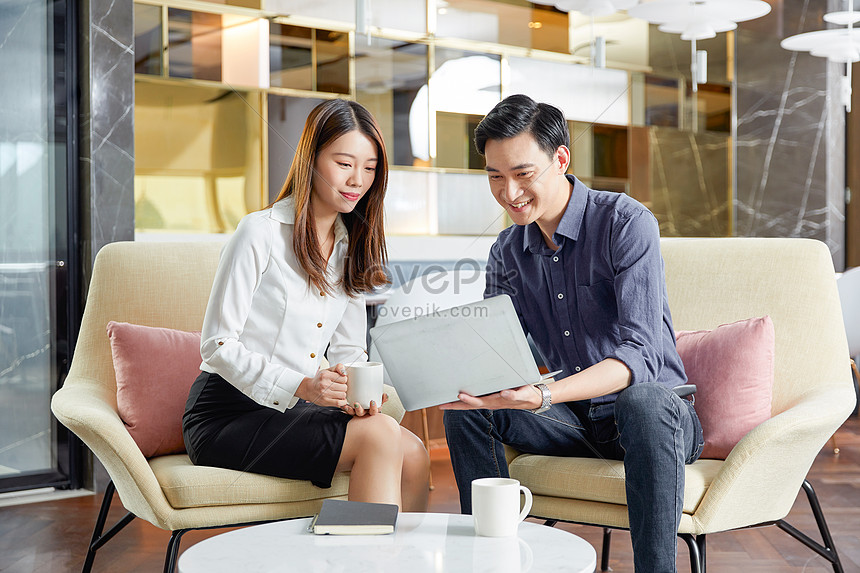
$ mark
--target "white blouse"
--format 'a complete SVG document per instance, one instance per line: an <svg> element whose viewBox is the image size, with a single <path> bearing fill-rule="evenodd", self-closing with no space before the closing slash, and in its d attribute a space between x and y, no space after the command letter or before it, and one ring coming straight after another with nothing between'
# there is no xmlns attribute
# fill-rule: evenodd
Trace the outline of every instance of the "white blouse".
<svg viewBox="0 0 860 573"><path fill-rule="evenodd" d="M364 295L349 297L340 287L332 296L313 287L297 259L293 249L295 206L292 197L286 197L269 209L249 214L240 221L236 231L223 250L206 310L201 337L202 370L220 375L258 403L282 411L295 405L299 399L294 395L303 378L315 376L327 346L329 363L366 362L366 316ZM342 277L348 242L347 230L339 215L335 224L335 244L327 266L328 280L335 285Z"/></svg>

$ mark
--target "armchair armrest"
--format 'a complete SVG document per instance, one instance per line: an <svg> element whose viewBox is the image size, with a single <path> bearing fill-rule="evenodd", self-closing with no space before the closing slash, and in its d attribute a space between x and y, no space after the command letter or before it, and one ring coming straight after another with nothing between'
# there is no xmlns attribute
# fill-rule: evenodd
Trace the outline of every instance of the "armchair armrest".
<svg viewBox="0 0 860 573"><path fill-rule="evenodd" d="M126 509L160 527L170 529L164 525L168 515L173 509L167 501L146 459L126 429L115 408L115 401L106 388L97 382L69 376L63 387L54 394L51 403L51 408L57 419L78 436L93 452L106 468Z"/></svg>
<svg viewBox="0 0 860 573"><path fill-rule="evenodd" d="M388 394L388 401L381 407L381 412L390 416L400 423L405 415L405 409L400 400L394 387L386 384L384 387L384 393Z"/></svg>
<svg viewBox="0 0 860 573"><path fill-rule="evenodd" d="M778 520L787 515L816 456L829 438L849 415L853 402L853 393L849 385L833 384L804 392L789 408L753 429L732 450L692 517L697 533L709 533Z"/></svg>

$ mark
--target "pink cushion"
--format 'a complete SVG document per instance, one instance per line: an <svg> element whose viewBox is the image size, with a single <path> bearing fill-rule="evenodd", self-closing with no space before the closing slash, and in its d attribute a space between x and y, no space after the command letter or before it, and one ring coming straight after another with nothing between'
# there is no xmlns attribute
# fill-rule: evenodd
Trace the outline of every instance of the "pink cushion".
<svg viewBox="0 0 860 573"><path fill-rule="evenodd" d="M773 323L769 316L753 318L719 326L713 330L676 332L677 347L690 383L696 385L695 408L702 424L705 443L701 457L724 459L740 439L756 426L770 418L774 372L775 338Z"/></svg>
<svg viewBox="0 0 860 573"><path fill-rule="evenodd" d="M107 326L116 376L118 412L129 432L145 456L149 457L185 451L182 433L182 416L191 385L200 372L200 333L189 332L110 321Z"/></svg>

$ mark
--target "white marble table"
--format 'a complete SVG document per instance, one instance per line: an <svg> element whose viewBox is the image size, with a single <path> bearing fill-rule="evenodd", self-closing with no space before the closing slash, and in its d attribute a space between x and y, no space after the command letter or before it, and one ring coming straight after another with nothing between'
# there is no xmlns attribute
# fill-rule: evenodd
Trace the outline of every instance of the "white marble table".
<svg viewBox="0 0 860 573"><path fill-rule="evenodd" d="M178 573L331 572L381 572L404 573L481 572L492 573L552 571L578 573L593 573L596 567L596 550L582 538L562 530L528 522L521 522L517 538L488 538L475 536L472 516L428 513L400 513L394 534L374 536L319 536L308 532L309 518L278 522L243 528L209 538L187 549L179 558Z"/></svg>

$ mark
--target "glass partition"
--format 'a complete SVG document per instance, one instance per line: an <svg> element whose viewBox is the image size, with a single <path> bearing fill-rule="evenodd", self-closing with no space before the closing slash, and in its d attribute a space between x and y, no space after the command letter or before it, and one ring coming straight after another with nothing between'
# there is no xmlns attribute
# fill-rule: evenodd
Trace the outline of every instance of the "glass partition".
<svg viewBox="0 0 860 573"><path fill-rule="evenodd" d="M280 189L306 115L316 103L330 97L355 98L372 112L381 126L393 168L402 167L392 181L408 181L422 191L392 189L390 227L397 233L482 233L458 219L457 210L467 203L472 210L489 213L490 206L473 204L464 182L485 164L472 145L478 121L505 95L521 93L562 108L571 128L572 173L595 188L628 193L661 211L659 217L695 216L685 198L697 194L708 198L709 212L721 222L708 226L674 223L666 227L668 233L726 229L732 183L729 154L717 151L725 146L732 124L733 35L724 33L697 46L708 51L708 82L690 90L690 43L622 13L594 19L527 2L482 0L428 0L404 0L231 0L234 4L269 11L257 13L213 8L213 15L190 11L185 4L166 0L169 22L161 22L158 6L136 6L137 72L165 76L176 81L208 79L220 103L197 103L200 124L225 125L236 131L231 156L216 167L189 160L188 173L211 173L202 178L179 173L178 162L170 164L170 177L193 177L183 200L195 198L196 212L205 214L201 221L156 221L168 210L166 197L154 208L156 178L169 176L147 160L147 152L157 156L144 142L138 193L147 199L140 206L143 229L173 228L206 232L229 229L244 201L249 205L272 199ZM264 20L266 41L259 60L238 55L232 37L238 28L256 29ZM230 80L245 61L250 69L265 61L268 77L258 83ZM589 65L597 37L605 41L607 68ZM161 58L158 39L167 25L167 57ZM152 112L147 97L163 89L154 87L142 97L144 115ZM165 117L142 128L144 136L151 137ZM218 149L208 129L198 142ZM183 123L193 121L184 106L178 113ZM178 188L178 181L161 180L165 188ZM682 170L675 167L680 160L693 162ZM445 183L461 191L432 187ZM419 202L427 212L419 216L415 210ZM229 107L243 99L244 110Z"/></svg>
<svg viewBox="0 0 860 573"><path fill-rule="evenodd" d="M282 96L269 93L267 103L268 112L266 126L268 134L268 195L266 199L266 204L272 202L280 192L290 169L306 119L312 109L324 100L316 98Z"/></svg>
<svg viewBox="0 0 860 573"><path fill-rule="evenodd" d="M429 82L430 111L435 125L436 137L433 141L436 166L447 168L484 169L483 159L478 156L472 144L475 129L480 119L501 100L501 60L499 56L456 49L436 47L436 69Z"/></svg>
<svg viewBox="0 0 860 573"><path fill-rule="evenodd" d="M231 232L245 213L261 208L263 203L262 184L261 102L259 93L195 86L169 86L137 81L136 86L135 125L135 227L138 232L158 232L163 231L209 233Z"/></svg>
<svg viewBox="0 0 860 573"><path fill-rule="evenodd" d="M569 53L568 14L550 6L521 2L510 2L487 0L436 0L437 37L464 39L565 53Z"/></svg>
<svg viewBox="0 0 860 573"><path fill-rule="evenodd" d="M160 6L134 4L134 29L135 73L155 75L162 75L163 71L162 46L162 10Z"/></svg>
<svg viewBox="0 0 860 573"><path fill-rule="evenodd" d="M313 30L309 28L273 23L270 30L270 86L308 90L313 89Z"/></svg>
<svg viewBox="0 0 860 573"><path fill-rule="evenodd" d="M170 77L221 81L221 59L222 29L221 15L174 8L169 8L168 13L169 73Z"/></svg>
<svg viewBox="0 0 860 573"><path fill-rule="evenodd" d="M628 125L629 116L628 73L622 70L593 68L589 66L536 60L532 58L512 57L508 59L510 68L510 80L509 93L525 93L537 101L550 103L560 108L569 120L621 125Z"/></svg>
<svg viewBox="0 0 860 573"><path fill-rule="evenodd" d="M66 47L76 39L66 37L66 21L77 6L60 1L6 0L0 10L0 28L2 37L0 53L0 492L47 486L64 487L78 487L74 466L80 461L69 454L68 433L51 418L50 399L67 372L72 342L78 319L75 311L79 265L67 238L80 230L69 216L77 202L76 164L67 162L69 157L78 159L72 136L78 127L72 120L78 111L69 97L77 85L76 67L71 61Z"/></svg>
<svg viewBox="0 0 860 573"><path fill-rule="evenodd" d="M347 33L315 29L316 84L314 89L321 92L326 92L344 94L350 94L349 59L349 38Z"/></svg>
<svg viewBox="0 0 860 573"><path fill-rule="evenodd" d="M373 38L369 46L364 36L359 36L356 41L355 67L356 73L356 100L369 109L379 123L386 141L391 165L412 166L429 166L429 157L417 158L413 147L429 150L429 123L425 121L413 121L413 117L427 118L427 98L418 99L419 91L427 84L428 72L428 46L421 44Z"/></svg>

